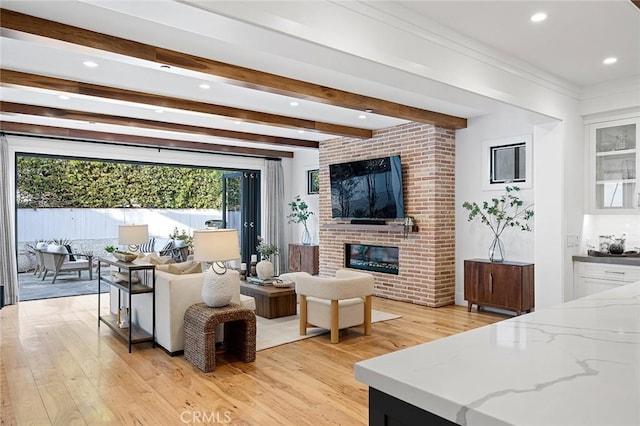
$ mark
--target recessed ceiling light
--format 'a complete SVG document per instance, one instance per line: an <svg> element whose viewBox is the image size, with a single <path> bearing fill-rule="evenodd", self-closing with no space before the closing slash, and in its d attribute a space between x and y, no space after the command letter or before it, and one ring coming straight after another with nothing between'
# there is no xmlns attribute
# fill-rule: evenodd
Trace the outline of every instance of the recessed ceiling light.
<svg viewBox="0 0 640 426"><path fill-rule="evenodd" d="M360 119L365 119L368 117L364 114L361 114L357 117Z"/></svg>
<svg viewBox="0 0 640 426"><path fill-rule="evenodd" d="M210 89L211 86L210 85L206 83L201 83L199 87L202 89Z"/></svg>
<svg viewBox="0 0 640 426"><path fill-rule="evenodd" d="M293 107L296 107L300 104L296 101L292 101L288 104Z"/></svg>
<svg viewBox="0 0 640 426"><path fill-rule="evenodd" d="M242 124L242 122L240 121L234 121L235 124L238 125Z"/></svg>
<svg viewBox="0 0 640 426"><path fill-rule="evenodd" d="M373 111L374 110L369 108L364 110L366 111L364 112L368 113L372 113Z"/></svg>
<svg viewBox="0 0 640 426"><path fill-rule="evenodd" d="M90 61L85 61L84 60L83 65L87 67L92 68L98 67L98 64L96 62Z"/></svg>
<svg viewBox="0 0 640 426"><path fill-rule="evenodd" d="M68 100L70 99L69 96L65 95L59 95L58 98L62 100Z"/></svg>
<svg viewBox="0 0 640 426"><path fill-rule="evenodd" d="M543 12L538 12L531 16L531 18L530 18L532 22L541 22L547 19L547 14Z"/></svg>
<svg viewBox="0 0 640 426"><path fill-rule="evenodd" d="M603 60L603 64L608 65L609 65L613 64L617 62L617 58L615 57L609 57Z"/></svg>
<svg viewBox="0 0 640 426"><path fill-rule="evenodd" d="M158 113L163 113L164 111L163 109L159 108L160 109L155 109L155 112Z"/></svg>
<svg viewBox="0 0 640 426"><path fill-rule="evenodd" d="M306 132L303 130L298 130L299 135L300 134L304 134Z"/></svg>

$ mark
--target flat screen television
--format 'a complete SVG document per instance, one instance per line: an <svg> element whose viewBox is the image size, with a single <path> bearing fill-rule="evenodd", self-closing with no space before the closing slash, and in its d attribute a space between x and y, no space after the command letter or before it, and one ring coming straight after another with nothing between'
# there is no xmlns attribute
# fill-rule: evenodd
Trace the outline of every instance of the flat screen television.
<svg viewBox="0 0 640 426"><path fill-rule="evenodd" d="M377 220L404 218L404 212L402 178L400 156L390 156L387 157L329 165L332 211L332 218L368 219Z"/></svg>

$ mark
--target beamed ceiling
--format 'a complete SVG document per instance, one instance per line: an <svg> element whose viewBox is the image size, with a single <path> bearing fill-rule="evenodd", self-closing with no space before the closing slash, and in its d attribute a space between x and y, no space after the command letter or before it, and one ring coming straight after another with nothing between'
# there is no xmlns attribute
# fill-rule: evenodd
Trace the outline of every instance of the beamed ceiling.
<svg viewBox="0 0 640 426"><path fill-rule="evenodd" d="M46 74L19 71L5 66L0 70L0 77L4 94L31 92L40 95L78 97L95 104L93 111L22 102L0 102L0 110L4 116L2 127L5 132L27 133L119 143L256 156L292 157L292 148L317 148L320 140L343 136L360 139L370 138L374 129L409 121L421 122L454 129L465 128L466 119L246 68L101 33L9 10L1 9L2 44L16 50L26 43L26 50L36 55L39 49L78 55L78 60L91 60L98 64L108 60L122 66L120 75L112 75L112 84L96 84L91 81L93 70L80 67L82 61L74 65L87 75L83 80L73 74L60 78L66 67L57 62L48 64ZM307 118L293 115L278 114L259 110L262 105L239 107L215 102L215 95L211 100L203 101L164 93L159 87L154 91L152 76L160 73L177 81L221 86L262 92L262 96L283 98L289 102L320 104L354 117L365 113L368 126L347 125L322 119L323 114L318 114L318 118ZM151 90L132 89L129 83L127 67L136 67L148 76ZM132 105L157 111L154 120L119 113L127 110L116 105ZM64 122L120 126L120 131L105 131L73 128ZM166 135L155 137L131 134L128 130L138 128L172 133L172 139ZM189 124L191 120L166 121L172 114L177 117L196 113L205 125ZM183 134L211 136L219 143L189 141ZM214 123L224 121L227 125L232 120L238 130L218 127ZM243 131L244 124L253 124L258 131ZM273 129L284 129L290 132L290 137L280 135ZM100 102L112 113L98 112ZM37 116L42 122L30 121ZM39 61L38 57L24 60ZM380 116L376 124L374 116Z"/></svg>
<svg viewBox="0 0 640 426"><path fill-rule="evenodd" d="M549 119L559 118L537 98L549 89L579 101L589 98L585 91L617 82L638 82L640 77L640 10L629 0L582 2L533 1L503 2L479 1L301 1L297 2L184 0L98 2L91 0L3 0L0 12L0 115L2 131L91 141L263 157L292 157L296 151L317 149L320 142L342 136L365 142L375 131L413 121L454 129L465 129L468 119L496 112L508 103ZM542 9L550 16L542 25L532 24L528 17ZM620 59L614 67L602 66L602 59L613 54ZM542 91L523 89L512 81L538 85ZM96 67L82 65L90 60Z"/></svg>

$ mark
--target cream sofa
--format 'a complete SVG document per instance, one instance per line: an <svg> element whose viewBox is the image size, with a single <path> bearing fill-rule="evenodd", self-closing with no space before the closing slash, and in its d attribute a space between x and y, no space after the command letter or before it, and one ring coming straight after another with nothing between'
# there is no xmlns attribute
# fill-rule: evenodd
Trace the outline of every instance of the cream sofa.
<svg viewBox="0 0 640 426"><path fill-rule="evenodd" d="M203 273L178 275L156 270L156 342L169 353L174 355L184 351L184 315L188 307L193 304L203 302L201 293L204 275ZM134 323L148 332L152 331L152 315L151 311L152 295L148 294L133 295L131 317ZM255 311L255 301L253 297L244 296L240 294L240 282L238 276L234 290L232 302L251 309ZM117 306L117 295L112 287L111 307ZM216 338L223 336L222 329L217 329ZM228 272L239 275L237 271L232 270Z"/></svg>

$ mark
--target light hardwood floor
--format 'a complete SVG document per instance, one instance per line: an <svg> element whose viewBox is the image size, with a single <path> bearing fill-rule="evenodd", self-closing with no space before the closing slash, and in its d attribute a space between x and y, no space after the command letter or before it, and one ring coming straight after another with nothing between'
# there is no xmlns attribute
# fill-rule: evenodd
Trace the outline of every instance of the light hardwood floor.
<svg viewBox="0 0 640 426"><path fill-rule="evenodd" d="M341 332L340 344L331 345L329 334L258 352L255 363L244 363L236 360L229 354L218 355L216 371L205 374L184 360L183 356L170 357L164 351L149 344L136 345L130 355L125 343L105 326L97 327L97 296L89 295L20 303L0 309L1 331L0 381L2 402L0 420L1 424L34 425L112 424L117 425L244 424L249 425L360 425L368 422L368 391L366 386L354 379L354 363L366 359L502 320L507 317L486 313L467 312L465 307L451 306L435 309L374 297L373 309L403 315L400 319L373 324L373 335L364 337L358 328Z"/></svg>

